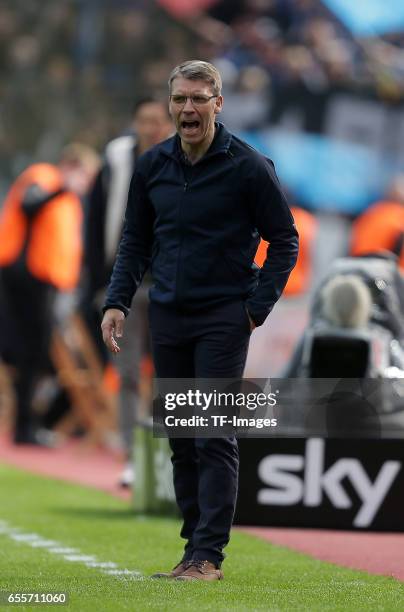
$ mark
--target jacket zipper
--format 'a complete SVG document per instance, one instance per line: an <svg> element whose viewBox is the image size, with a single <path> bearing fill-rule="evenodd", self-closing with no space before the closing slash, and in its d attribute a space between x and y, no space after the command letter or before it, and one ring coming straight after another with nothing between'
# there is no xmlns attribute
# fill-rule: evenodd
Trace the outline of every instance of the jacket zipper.
<svg viewBox="0 0 404 612"><path fill-rule="evenodd" d="M184 235L182 224L182 209L185 198L185 194L187 193L189 186L189 181L186 180L185 174L183 170L182 165L176 157L170 156L179 164L184 177L183 190L183 197L181 200L179 207L179 214L178 212L179 219L178 224L180 232L180 242L178 254L177 268L176 273L176 278L175 301L179 304L181 303L180 278L180 272L181 256L183 241L183 233ZM208 158L213 157L218 154L223 152L230 157L232 162L234 155L228 150L226 151L217 151L210 154L206 157L202 158L203 162Z"/></svg>
<svg viewBox="0 0 404 612"><path fill-rule="evenodd" d="M183 190L183 196L180 201L178 215L178 223L180 239L177 264L176 275L175 300L179 305L181 302L181 277L180 273L181 259L181 255L184 235L182 221L182 210L185 198L185 195L187 191L189 186L189 182L187 181L181 164L180 163L181 170L183 174L184 179ZM177 163L179 163L177 159Z"/></svg>

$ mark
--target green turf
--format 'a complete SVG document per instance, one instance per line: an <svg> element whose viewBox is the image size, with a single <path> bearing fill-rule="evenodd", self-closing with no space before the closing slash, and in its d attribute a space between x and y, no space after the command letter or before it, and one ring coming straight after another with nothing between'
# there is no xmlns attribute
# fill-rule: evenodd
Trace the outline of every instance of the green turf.
<svg viewBox="0 0 404 612"><path fill-rule="evenodd" d="M236 532L227 550L228 558L224 565L225 581L213 583L180 583L171 581L135 580L122 577L112 577L78 563L70 563L42 549L35 549L0 534L0 590L27 592L38 591L44 592L67 591L71 595L68 607L55 606L50 609L86 611L110 611L129 610L139 612L153 610L192 611L305 610L353 610L404 610L404 585L392 579L374 576L324 563ZM155 571L170 568L180 558L181 546L178 536L179 524L176 520L135 517L127 503L91 489L31 475L16 469L0 465L0 519L25 532L34 532L44 537L56 540L66 546L79 548L82 554L95 555L99 561L114 561L122 568L138 570L146 576ZM0 606L0 610L25 610L42 608L41 606Z"/></svg>

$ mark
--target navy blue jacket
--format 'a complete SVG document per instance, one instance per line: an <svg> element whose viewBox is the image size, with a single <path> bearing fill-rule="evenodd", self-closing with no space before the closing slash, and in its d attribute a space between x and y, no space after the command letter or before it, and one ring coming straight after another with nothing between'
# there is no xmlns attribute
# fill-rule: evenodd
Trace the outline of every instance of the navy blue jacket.
<svg viewBox="0 0 404 612"><path fill-rule="evenodd" d="M244 300L252 318L257 325L261 325L279 298L296 261L298 250L298 236L288 205L279 185L272 162L226 130L222 124L216 124L215 138L206 154L193 166L188 165L182 154L179 139L177 135L152 148L139 158L130 186L124 228L104 308L117 308L128 314L133 296L150 264L154 284L149 292L152 301L190 311L207 308L223 301ZM270 242L267 258L261 270L253 263L260 236Z"/></svg>

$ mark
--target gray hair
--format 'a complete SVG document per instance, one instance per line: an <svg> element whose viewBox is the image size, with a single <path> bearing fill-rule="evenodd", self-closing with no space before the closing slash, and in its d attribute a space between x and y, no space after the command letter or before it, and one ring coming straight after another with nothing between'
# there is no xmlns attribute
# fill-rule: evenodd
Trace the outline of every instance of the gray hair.
<svg viewBox="0 0 404 612"><path fill-rule="evenodd" d="M168 83L170 94L172 84L175 78L180 77L191 80L201 80L207 82L211 87L214 95L221 95L222 81L221 77L215 66L208 62L197 60L190 60L183 63L174 68L170 75Z"/></svg>

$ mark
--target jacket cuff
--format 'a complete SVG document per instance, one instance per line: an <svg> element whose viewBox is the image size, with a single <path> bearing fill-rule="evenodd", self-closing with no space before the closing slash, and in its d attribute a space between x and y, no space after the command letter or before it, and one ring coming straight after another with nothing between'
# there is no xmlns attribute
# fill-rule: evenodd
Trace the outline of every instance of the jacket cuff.
<svg viewBox="0 0 404 612"><path fill-rule="evenodd" d="M123 312L125 316L126 317L127 317L129 313L129 309L125 307L120 304L107 304L102 307L102 312L104 315L106 311L110 309L117 309Z"/></svg>

